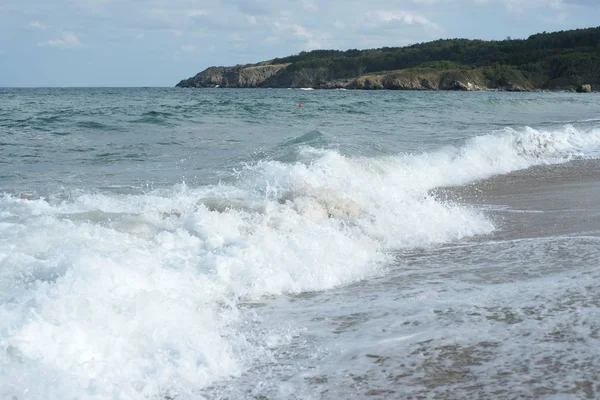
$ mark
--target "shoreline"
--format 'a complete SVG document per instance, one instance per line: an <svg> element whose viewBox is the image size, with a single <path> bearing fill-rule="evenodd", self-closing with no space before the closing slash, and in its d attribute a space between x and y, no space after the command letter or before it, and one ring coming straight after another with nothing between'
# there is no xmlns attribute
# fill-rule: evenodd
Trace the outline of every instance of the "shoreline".
<svg viewBox="0 0 600 400"><path fill-rule="evenodd" d="M600 91L600 58L597 49L600 27L594 28L535 34L526 39L495 41L460 39L443 39L402 47L385 47L377 49L319 50L253 63L230 66L212 66L176 84L177 87L229 87L246 88L259 87L339 89L442 90L468 91L487 90L521 91L550 90L563 90L583 92Z"/></svg>
<svg viewBox="0 0 600 400"><path fill-rule="evenodd" d="M188 86L176 86L173 88L182 89L242 89L246 90L259 89L301 90L308 91L316 90L331 91L339 90L340 91L395 91L418 92L495 92L518 93L576 93L585 94L600 93L600 88L595 88L590 92L579 92L576 88L570 89L532 89L514 90L494 88L483 88L466 90L452 89L412 89L408 88L404 89L394 88L373 88L325 87L318 86L314 87L281 87L277 86L253 87L232 87L215 85L217 86L202 86L198 87Z"/></svg>
<svg viewBox="0 0 600 400"><path fill-rule="evenodd" d="M494 236L499 240L505 240L546 237L587 235L600 236L600 210L595 200L600 192L600 160L594 158L572 159L564 163L532 166L528 168L490 177L464 186L438 188L431 192L438 198L467 204L484 209L498 223L499 229Z"/></svg>

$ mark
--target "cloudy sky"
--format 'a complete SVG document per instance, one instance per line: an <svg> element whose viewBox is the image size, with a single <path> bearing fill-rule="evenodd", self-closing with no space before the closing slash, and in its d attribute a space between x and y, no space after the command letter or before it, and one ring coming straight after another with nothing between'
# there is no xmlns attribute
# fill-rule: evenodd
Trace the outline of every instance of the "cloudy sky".
<svg viewBox="0 0 600 400"><path fill-rule="evenodd" d="M13 86L170 86L212 65L231 65L260 61L313 49L371 48L385 46L400 46L443 38L480 38L484 39L525 38L533 33L596 26L600 24L600 0L294 0L0 0L0 87Z"/></svg>

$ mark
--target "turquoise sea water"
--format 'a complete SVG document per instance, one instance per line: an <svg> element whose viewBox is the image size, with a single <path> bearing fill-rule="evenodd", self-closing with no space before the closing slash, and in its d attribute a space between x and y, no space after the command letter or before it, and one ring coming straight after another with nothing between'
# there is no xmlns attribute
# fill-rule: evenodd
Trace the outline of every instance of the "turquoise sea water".
<svg viewBox="0 0 600 400"><path fill-rule="evenodd" d="M449 398L576 398L597 396L600 282L600 211L597 206L600 145L600 96L569 93L435 92L194 89L87 89L0 89L0 398L32 399L253 398L398 398L413 396Z"/></svg>

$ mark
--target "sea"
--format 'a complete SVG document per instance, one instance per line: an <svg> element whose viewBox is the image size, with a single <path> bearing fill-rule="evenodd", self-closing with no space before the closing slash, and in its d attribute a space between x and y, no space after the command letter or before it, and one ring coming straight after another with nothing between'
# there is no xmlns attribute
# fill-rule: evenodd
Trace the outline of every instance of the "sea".
<svg viewBox="0 0 600 400"><path fill-rule="evenodd" d="M19 400L366 399L600 399L600 95L568 93L434 92L268 89L80 88L0 89L0 399Z"/></svg>

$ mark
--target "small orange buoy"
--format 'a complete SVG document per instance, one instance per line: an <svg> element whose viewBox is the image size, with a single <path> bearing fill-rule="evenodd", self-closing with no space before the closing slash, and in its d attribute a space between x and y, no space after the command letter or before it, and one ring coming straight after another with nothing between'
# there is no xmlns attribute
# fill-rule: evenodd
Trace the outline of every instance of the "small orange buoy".
<svg viewBox="0 0 600 400"><path fill-rule="evenodd" d="M301 103L297 105L299 106L297 107L303 107L303 104Z"/></svg>

